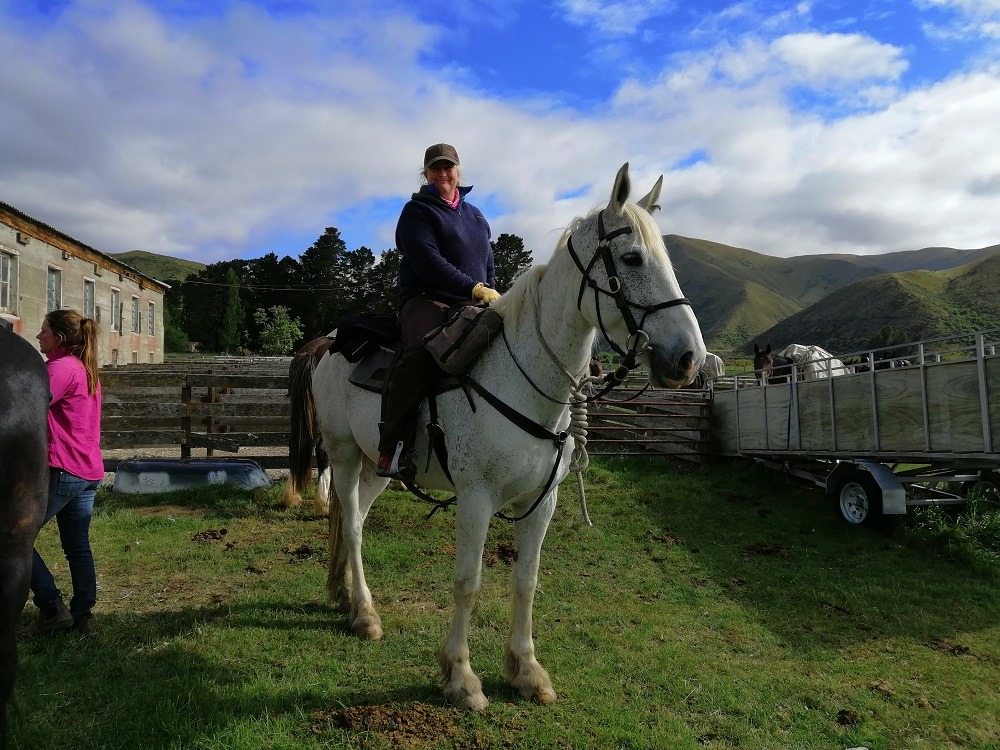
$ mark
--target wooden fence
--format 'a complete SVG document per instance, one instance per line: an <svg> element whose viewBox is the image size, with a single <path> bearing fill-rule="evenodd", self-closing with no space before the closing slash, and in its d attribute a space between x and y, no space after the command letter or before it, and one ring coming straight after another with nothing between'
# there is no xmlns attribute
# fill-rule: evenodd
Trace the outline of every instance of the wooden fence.
<svg viewBox="0 0 1000 750"><path fill-rule="evenodd" d="M106 470L113 471L121 460L136 457L171 456L186 458L226 454L256 461L265 469L288 469L290 406L287 396L289 359L207 362L200 360L102 370L103 405L102 444ZM626 383L607 399L594 403L589 412L588 452L592 455L633 455L666 456L700 463L712 454L710 391L641 391L639 384Z"/></svg>

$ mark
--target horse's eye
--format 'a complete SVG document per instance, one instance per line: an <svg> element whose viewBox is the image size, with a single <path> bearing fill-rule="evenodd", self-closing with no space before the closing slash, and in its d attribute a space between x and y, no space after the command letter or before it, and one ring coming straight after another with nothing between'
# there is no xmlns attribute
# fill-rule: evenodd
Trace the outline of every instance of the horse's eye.
<svg viewBox="0 0 1000 750"><path fill-rule="evenodd" d="M631 251L624 254L621 259L626 265L634 267L642 265L642 257L640 253L636 251Z"/></svg>

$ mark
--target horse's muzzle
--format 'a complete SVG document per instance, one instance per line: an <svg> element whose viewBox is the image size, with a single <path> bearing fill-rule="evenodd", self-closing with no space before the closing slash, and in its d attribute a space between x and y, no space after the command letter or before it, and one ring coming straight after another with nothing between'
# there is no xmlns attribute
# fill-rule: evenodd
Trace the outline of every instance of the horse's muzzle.
<svg viewBox="0 0 1000 750"><path fill-rule="evenodd" d="M648 363L651 383L656 387L667 388L680 388L692 382L696 376L700 365L694 351L686 351L678 357L671 357L665 356L664 346L653 344L648 353Z"/></svg>

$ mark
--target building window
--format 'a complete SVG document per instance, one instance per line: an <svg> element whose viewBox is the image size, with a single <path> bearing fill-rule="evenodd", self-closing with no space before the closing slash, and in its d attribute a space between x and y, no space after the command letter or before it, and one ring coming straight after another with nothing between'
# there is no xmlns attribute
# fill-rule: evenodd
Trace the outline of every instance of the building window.
<svg viewBox="0 0 1000 750"><path fill-rule="evenodd" d="M155 328L154 324L155 302L148 302L147 328L148 336L153 337L155 334Z"/></svg>
<svg viewBox="0 0 1000 750"><path fill-rule="evenodd" d="M135 296L132 297L131 312L131 332L135 334L140 333L140 315L139 298Z"/></svg>
<svg viewBox="0 0 1000 750"><path fill-rule="evenodd" d="M62 308L62 270L50 267L47 270L47 286L46 311L48 312Z"/></svg>
<svg viewBox="0 0 1000 750"><path fill-rule="evenodd" d="M96 281L89 279L84 279L83 302L84 311L83 312L85 318L96 319Z"/></svg>
<svg viewBox="0 0 1000 750"><path fill-rule="evenodd" d="M121 328L121 314L120 291L117 289L111 289L111 331L120 332Z"/></svg>
<svg viewBox="0 0 1000 750"><path fill-rule="evenodd" d="M17 314L17 255L5 252L0 252L0 311L12 314Z"/></svg>

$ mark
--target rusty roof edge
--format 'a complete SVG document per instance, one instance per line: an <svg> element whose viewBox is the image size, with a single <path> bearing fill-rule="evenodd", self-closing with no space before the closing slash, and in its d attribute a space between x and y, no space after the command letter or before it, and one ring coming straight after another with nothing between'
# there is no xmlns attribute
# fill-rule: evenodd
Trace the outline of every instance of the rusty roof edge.
<svg viewBox="0 0 1000 750"><path fill-rule="evenodd" d="M146 274L109 254L92 247L61 231L27 214L4 201L0 201L0 208L8 211L16 215L21 219L52 232L66 240L100 256L108 261L134 273L166 290L172 288L168 284Z"/></svg>

